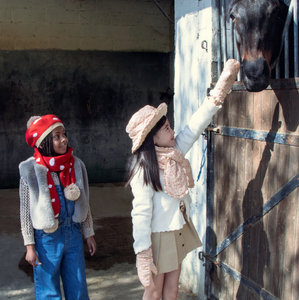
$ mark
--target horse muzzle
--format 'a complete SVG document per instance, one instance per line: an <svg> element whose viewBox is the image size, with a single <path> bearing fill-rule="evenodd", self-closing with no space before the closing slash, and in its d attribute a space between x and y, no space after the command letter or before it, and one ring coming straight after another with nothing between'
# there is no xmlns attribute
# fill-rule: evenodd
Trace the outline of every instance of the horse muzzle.
<svg viewBox="0 0 299 300"><path fill-rule="evenodd" d="M270 69L268 64L266 60L262 57L259 58L255 60L243 60L242 65L243 65L243 69L244 83L247 90L251 92L259 92L265 89L266 89L270 82Z"/></svg>

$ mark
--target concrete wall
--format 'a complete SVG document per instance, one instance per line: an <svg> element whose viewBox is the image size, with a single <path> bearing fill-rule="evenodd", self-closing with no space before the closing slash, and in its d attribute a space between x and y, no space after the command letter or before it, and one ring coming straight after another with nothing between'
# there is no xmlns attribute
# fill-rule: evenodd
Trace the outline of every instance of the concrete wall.
<svg viewBox="0 0 299 300"><path fill-rule="evenodd" d="M51 49L76 50L132 51L173 52L173 28L167 19L160 11L152 0L35 0L0 0L0 50ZM173 19L173 0L159 0L160 7Z"/></svg>
<svg viewBox="0 0 299 300"><path fill-rule="evenodd" d="M32 155L33 149L26 144L25 139L26 123L30 116L51 113L57 114L65 124L71 145L75 149L74 154L81 158L86 164L88 171L90 182L115 182L124 180L125 165L130 153L131 142L125 131L125 127L132 114L144 105L149 104L156 106L163 101L169 102L171 98L167 98L167 91L170 81L169 65L172 61L170 54L158 53L139 53L80 51L47 51L43 52L29 51L16 51L8 52L0 51L0 141L1 149L0 164L1 168L0 177L0 187L6 187L17 186L19 177L17 167L19 162Z"/></svg>
<svg viewBox="0 0 299 300"><path fill-rule="evenodd" d="M88 170L90 182L116 182L124 180L125 166L130 153L131 142L125 131L125 127L132 114L147 103L156 106L164 101L170 104L169 110L172 121L173 65L173 26L151 0L23 0L0 0L0 168L0 188L17 187L19 178L18 169L19 162L32 155L34 150L25 143L26 123L30 116L51 113L57 114L65 123L71 146L75 149L75 154L85 162ZM161 6L173 19L173 0L159 0Z"/></svg>
<svg viewBox="0 0 299 300"><path fill-rule="evenodd" d="M174 116L175 131L178 133L188 122L191 116L202 103L206 94L206 90L209 86L211 81L211 66L212 54L211 50L212 40L212 9L210 0L175 0L175 51ZM192 206L191 214L195 226L203 243L202 247L188 254L182 265L182 269L180 281L182 285L191 290L198 296L198 299L206 299L204 291L204 278L205 270L202 263L198 258L198 251L205 251L206 205L206 142L202 135L186 156L190 161L196 186L191 190Z"/></svg>

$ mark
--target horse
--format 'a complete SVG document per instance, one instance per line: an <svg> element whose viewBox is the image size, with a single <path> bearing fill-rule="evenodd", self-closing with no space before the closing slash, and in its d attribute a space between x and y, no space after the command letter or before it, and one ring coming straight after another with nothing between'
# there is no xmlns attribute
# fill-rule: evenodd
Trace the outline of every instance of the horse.
<svg viewBox="0 0 299 300"><path fill-rule="evenodd" d="M230 4L228 9L229 15L234 24L235 30L235 37L238 51L240 56L242 67L244 84L247 90L253 92L259 92L266 88L270 82L271 72L275 65L280 54L282 42L283 31L288 12L288 3L281 0L233 0Z"/></svg>

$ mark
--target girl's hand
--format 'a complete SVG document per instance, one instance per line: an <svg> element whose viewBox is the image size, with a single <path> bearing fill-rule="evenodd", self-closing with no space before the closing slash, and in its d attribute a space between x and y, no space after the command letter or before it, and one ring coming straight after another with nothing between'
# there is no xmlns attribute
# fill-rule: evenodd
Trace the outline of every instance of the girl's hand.
<svg viewBox="0 0 299 300"><path fill-rule="evenodd" d="M97 248L95 240L93 236L91 236L86 239L89 251L91 256L93 256L95 253Z"/></svg>
<svg viewBox="0 0 299 300"><path fill-rule="evenodd" d="M36 253L34 245L32 244L33 245L28 245L26 246L27 250L26 256L25 258L32 266L36 267L37 265L41 265L41 262L39 260L37 253Z"/></svg>
<svg viewBox="0 0 299 300"><path fill-rule="evenodd" d="M140 281L144 287L148 287L149 286L152 279L152 274L153 272L156 276L158 274L157 269L155 265L154 266L152 250L151 248L148 249L141 252L137 253L137 264L138 276Z"/></svg>
<svg viewBox="0 0 299 300"><path fill-rule="evenodd" d="M222 103L223 103L225 98L227 94L230 90L233 84L236 79L240 66L240 62L234 59L229 59L226 63L224 68L216 84L215 89L211 90L210 95L214 98L216 106Z"/></svg>

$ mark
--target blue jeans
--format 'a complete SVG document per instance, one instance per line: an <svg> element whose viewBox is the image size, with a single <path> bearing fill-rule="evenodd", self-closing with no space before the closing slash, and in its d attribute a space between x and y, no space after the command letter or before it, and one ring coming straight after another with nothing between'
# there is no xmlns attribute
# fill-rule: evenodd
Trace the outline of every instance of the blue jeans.
<svg viewBox="0 0 299 300"><path fill-rule="evenodd" d="M59 227L54 233L46 233L42 230L35 230L35 249L42 264L34 268L35 290L35 300L51 299L60 300L62 299L60 287L60 277L61 277L66 300L89 300L85 272L85 265L83 245L81 230L81 224L72 222L72 217L74 205L72 201L66 200L61 192L60 187L56 187L60 199L61 207L59 218Z"/></svg>
<svg viewBox="0 0 299 300"><path fill-rule="evenodd" d="M70 300L89 300L85 272L85 265L82 236L79 223L71 223L73 224L59 226L59 228L53 233L48 234L41 230L35 230L35 248L42 264L34 267L35 289L35 300L50 299L62 299L60 288L60 276L61 276L63 284L65 299Z"/></svg>

